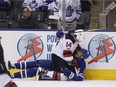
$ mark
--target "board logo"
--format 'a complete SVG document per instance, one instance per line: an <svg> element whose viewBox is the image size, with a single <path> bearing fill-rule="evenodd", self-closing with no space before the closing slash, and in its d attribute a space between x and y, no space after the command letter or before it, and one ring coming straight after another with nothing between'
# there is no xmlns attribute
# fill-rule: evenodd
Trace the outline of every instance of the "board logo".
<svg viewBox="0 0 116 87"><path fill-rule="evenodd" d="M88 62L88 64L90 64L94 62L104 62L108 63L110 59L114 56L115 52L115 44L112 38L114 37L109 37L109 36L104 34L100 34L98 35L97 35L90 40L88 47L88 49L90 53L90 55L93 59Z"/></svg>
<svg viewBox="0 0 116 87"><path fill-rule="evenodd" d="M18 59L20 60L16 61L19 62L27 60L32 60L36 61L41 55L43 52L44 47L43 43L41 39L41 36L38 36L34 34L30 33L23 35L19 40L17 46L17 48L19 55L22 57Z"/></svg>

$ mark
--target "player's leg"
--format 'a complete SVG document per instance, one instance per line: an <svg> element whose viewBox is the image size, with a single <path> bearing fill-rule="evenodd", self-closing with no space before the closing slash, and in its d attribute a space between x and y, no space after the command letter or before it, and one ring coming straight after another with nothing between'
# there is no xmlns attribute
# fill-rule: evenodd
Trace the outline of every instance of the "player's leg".
<svg viewBox="0 0 116 87"><path fill-rule="evenodd" d="M38 80L59 80L66 81L68 79L67 76L66 76L62 73L61 73L54 71L49 71L45 69L43 69L42 72L40 72Z"/></svg>
<svg viewBox="0 0 116 87"><path fill-rule="evenodd" d="M53 67L53 64L51 60L39 60L35 61L31 61L25 62L27 61L23 62L13 64L12 65L10 61L8 61L8 68L11 69L27 69L35 67L39 67L39 66L43 68L50 69L54 68Z"/></svg>
<svg viewBox="0 0 116 87"><path fill-rule="evenodd" d="M18 72L15 73L11 75L13 79L14 78L27 78L31 77L36 76L36 75L38 71L38 75L40 71L39 67L34 67L36 68L32 68Z"/></svg>
<svg viewBox="0 0 116 87"><path fill-rule="evenodd" d="M67 66L68 68L68 63L56 55L54 54L52 54L52 59L54 66L54 70L58 72L63 73L63 71Z"/></svg>
<svg viewBox="0 0 116 87"><path fill-rule="evenodd" d="M38 63L40 67L50 70L53 70L54 68L54 63L50 60L39 60Z"/></svg>
<svg viewBox="0 0 116 87"><path fill-rule="evenodd" d="M31 61L27 62L27 61L17 63L11 64L10 60L9 62L8 60L8 68L11 69L26 69L36 67L38 67L38 63L35 61Z"/></svg>

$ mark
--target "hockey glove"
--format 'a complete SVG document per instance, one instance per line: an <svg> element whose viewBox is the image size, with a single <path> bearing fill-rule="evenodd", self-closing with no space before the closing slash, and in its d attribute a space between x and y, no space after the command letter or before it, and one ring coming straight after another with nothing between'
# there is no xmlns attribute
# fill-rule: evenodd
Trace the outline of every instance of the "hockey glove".
<svg viewBox="0 0 116 87"><path fill-rule="evenodd" d="M72 79L74 77L74 73L69 70L70 69L65 68L64 71L64 75L68 77L70 79Z"/></svg>

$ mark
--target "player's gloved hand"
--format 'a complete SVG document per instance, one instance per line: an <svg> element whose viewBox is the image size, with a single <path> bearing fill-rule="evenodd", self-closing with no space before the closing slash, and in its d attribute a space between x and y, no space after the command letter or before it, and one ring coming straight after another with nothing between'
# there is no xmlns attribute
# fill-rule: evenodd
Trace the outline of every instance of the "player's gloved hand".
<svg viewBox="0 0 116 87"><path fill-rule="evenodd" d="M64 71L64 75L68 77L70 79L72 79L74 77L74 73L69 70L70 69L65 68Z"/></svg>

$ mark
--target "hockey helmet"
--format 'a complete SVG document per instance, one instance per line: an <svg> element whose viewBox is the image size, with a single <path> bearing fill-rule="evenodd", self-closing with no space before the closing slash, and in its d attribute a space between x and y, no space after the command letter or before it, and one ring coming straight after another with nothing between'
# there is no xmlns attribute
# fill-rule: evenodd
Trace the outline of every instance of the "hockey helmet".
<svg viewBox="0 0 116 87"><path fill-rule="evenodd" d="M88 58L90 54L88 50L83 48L81 49L82 53L83 57L84 55L84 59L87 59Z"/></svg>
<svg viewBox="0 0 116 87"><path fill-rule="evenodd" d="M76 38L79 42L83 41L85 38L84 34L84 30L80 29L77 30L76 31L75 29L74 34Z"/></svg>

